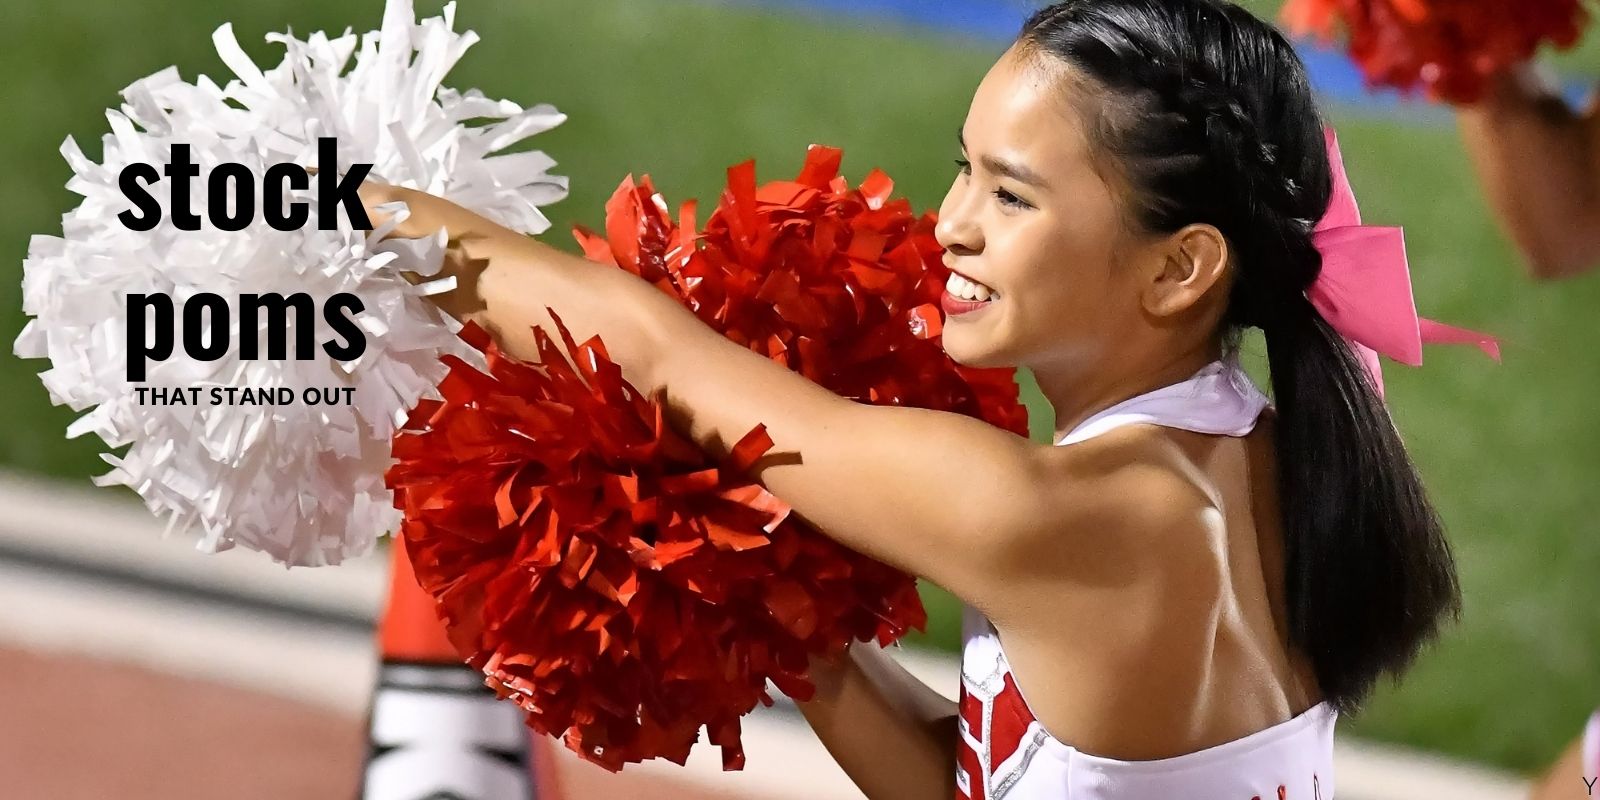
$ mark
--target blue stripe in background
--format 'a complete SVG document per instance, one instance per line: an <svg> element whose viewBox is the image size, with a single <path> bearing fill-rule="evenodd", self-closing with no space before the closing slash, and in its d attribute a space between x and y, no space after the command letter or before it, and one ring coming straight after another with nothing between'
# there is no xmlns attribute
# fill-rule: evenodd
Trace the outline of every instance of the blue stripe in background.
<svg viewBox="0 0 1600 800"><path fill-rule="evenodd" d="M993 41L1006 42L1015 37L1028 13L1039 4L1022 0L745 0L756 4L808 9L885 20Z"/></svg>
<svg viewBox="0 0 1600 800"><path fill-rule="evenodd" d="M843 15L922 28L994 42L1008 42L1015 37L1027 15L1041 4L1027 0L742 0L747 3ZM1431 122L1449 121L1453 116L1447 108L1386 89L1369 91L1358 69L1342 52L1303 41L1296 43L1318 95L1331 103L1409 120ZM1577 83L1567 87L1570 100L1577 104L1589 92L1588 84Z"/></svg>

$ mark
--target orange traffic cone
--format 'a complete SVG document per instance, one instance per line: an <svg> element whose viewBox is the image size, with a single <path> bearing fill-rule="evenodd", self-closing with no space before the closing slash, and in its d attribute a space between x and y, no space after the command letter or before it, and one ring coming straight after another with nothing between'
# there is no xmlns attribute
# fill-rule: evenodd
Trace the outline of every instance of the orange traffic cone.
<svg viewBox="0 0 1600 800"><path fill-rule="evenodd" d="M359 797L363 800L560 800L549 743L522 724L522 712L513 704L496 700L478 671L466 665L449 642L432 600L418 585L400 539L393 540L392 575L387 607L378 629L381 665L369 718L368 753Z"/></svg>

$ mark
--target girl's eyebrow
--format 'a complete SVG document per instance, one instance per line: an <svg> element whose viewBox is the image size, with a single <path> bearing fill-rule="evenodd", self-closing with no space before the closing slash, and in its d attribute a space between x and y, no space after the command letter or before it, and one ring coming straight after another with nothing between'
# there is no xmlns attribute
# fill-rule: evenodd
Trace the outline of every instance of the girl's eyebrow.
<svg viewBox="0 0 1600 800"><path fill-rule="evenodd" d="M984 155L979 159L983 166L990 171L1036 188L1045 188L1046 183L1043 177L1029 167L991 155ZM958 129L958 141L963 152L967 151L963 130Z"/></svg>

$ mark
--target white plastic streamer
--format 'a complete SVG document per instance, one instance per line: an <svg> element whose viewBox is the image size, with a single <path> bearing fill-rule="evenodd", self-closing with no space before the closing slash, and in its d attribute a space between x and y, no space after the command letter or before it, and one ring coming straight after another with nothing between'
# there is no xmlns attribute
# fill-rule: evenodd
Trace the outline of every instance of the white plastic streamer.
<svg viewBox="0 0 1600 800"><path fill-rule="evenodd" d="M63 237L34 236L24 266L24 311L33 317L14 344L17 355L52 362L40 376L53 401L86 412L67 429L69 438L95 432L114 450L101 456L114 468L95 483L131 486L172 531L201 529L197 547L210 553L241 544L289 565L327 565L364 553L400 520L382 478L394 432L407 413L444 376L441 354L474 355L454 336L459 327L425 298L452 287L448 280L407 281L400 268L428 277L438 274L441 239L380 241L389 230L361 231L340 211L335 230L320 230L315 187L262 202L307 201L311 218L302 230L279 232L259 219L240 232L223 231L204 221L198 231L177 230L172 221L169 177L149 188L162 207L162 223L146 233L128 229L116 215L133 207L119 187L119 173L129 163L169 164L173 144L188 144L202 178L191 181L189 209L205 217L209 168L228 161L248 166L260 188L267 167L286 162L345 172L353 162L373 164L372 179L439 194L519 232L538 234L550 227L539 208L566 196L567 179L547 173L555 163L541 151L499 152L565 120L551 105L528 107L442 87L440 82L478 37L454 30L454 3L438 17L417 21L410 0L388 0L380 32L267 36L287 49L282 63L264 72L245 55L226 24L213 35L218 53L237 77L221 87L205 76L186 84L172 66L127 86L120 110L109 110L101 164L93 161L68 137L60 150L74 173L66 186L84 199L62 218ZM317 347L314 360L242 360L238 305L225 332L206 318L205 341L225 333L231 345L219 361L192 359L183 349L183 301L202 291L236 302L243 293L309 294L318 313L288 320L291 349L297 325L317 325L317 343L338 339L322 321L323 302L340 291L358 295L366 308L355 320L367 335L367 350L355 361L339 362ZM169 294L176 308L176 345L170 359L149 362L146 381L128 382L128 294ZM211 388L291 389L295 401L286 405L211 403ZM139 402L137 386L198 390L199 404ZM352 389L350 404L306 405L302 391ZM336 137L339 164L317 164L318 138ZM251 335L266 356L265 321Z"/></svg>

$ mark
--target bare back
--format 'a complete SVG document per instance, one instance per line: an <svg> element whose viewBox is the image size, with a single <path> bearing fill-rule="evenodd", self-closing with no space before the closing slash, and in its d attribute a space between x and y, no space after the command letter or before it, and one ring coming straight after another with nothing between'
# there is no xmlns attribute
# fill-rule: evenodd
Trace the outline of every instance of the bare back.
<svg viewBox="0 0 1600 800"><path fill-rule="evenodd" d="M1181 524L1129 531L1110 525L1093 552L1071 554L1072 573L1041 595L1031 583L1012 596L1028 600L1001 612L995 624L1026 701L1045 729L1084 752L1132 761L1169 758L1229 742L1288 720L1321 700L1308 660L1288 649L1282 527L1274 469L1273 415L1269 408L1245 436L1211 435L1149 424L1127 426L1070 448L1100 448L1122 459L1142 478L1127 500L1133 506L1159 505Z"/></svg>

